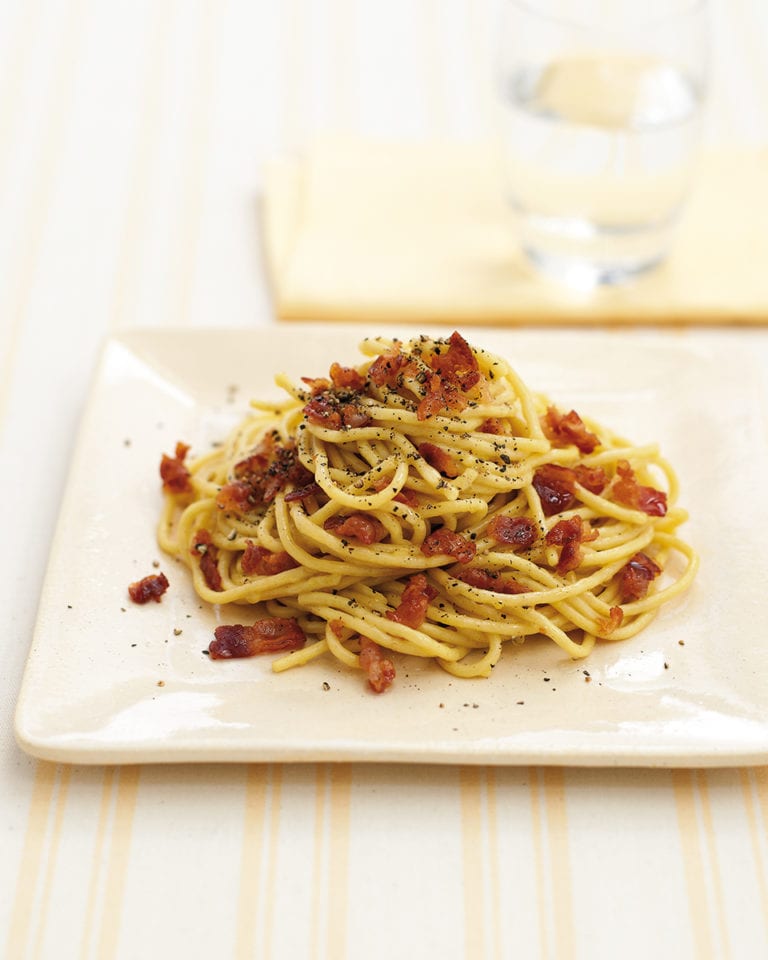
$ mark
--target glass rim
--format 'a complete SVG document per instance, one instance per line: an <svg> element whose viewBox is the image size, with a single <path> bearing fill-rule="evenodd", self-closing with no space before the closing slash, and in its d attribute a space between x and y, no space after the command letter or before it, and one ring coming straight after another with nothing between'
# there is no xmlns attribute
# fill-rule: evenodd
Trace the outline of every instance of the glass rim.
<svg viewBox="0 0 768 960"><path fill-rule="evenodd" d="M506 6L515 7L535 17L556 23L581 29L600 27L602 26L567 12L561 14L538 8L534 0L503 0ZM690 0L678 10L649 15L631 23L634 28L644 28L661 24L665 22L696 14L707 6L709 0ZM611 32L611 27L607 25L601 28L605 32Z"/></svg>

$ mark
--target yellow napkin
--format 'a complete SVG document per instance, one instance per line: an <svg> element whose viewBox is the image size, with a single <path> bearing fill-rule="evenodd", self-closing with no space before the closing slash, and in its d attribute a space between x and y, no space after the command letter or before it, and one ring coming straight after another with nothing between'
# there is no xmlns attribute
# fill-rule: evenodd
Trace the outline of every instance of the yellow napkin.
<svg viewBox="0 0 768 960"><path fill-rule="evenodd" d="M671 255L662 266L622 288L585 292L564 290L536 274L516 247L513 221L506 207L494 151L487 145L388 144L334 141L317 144L303 160L271 164L265 175L264 240L277 314L286 319L512 324L517 323L613 322L768 323L768 151L712 153L702 159L695 188L681 223Z"/></svg>

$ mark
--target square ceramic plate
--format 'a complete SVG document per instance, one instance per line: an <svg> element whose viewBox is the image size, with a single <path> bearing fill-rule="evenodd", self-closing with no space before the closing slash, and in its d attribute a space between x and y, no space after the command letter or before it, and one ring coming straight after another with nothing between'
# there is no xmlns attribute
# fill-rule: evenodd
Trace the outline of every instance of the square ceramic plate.
<svg viewBox="0 0 768 960"><path fill-rule="evenodd" d="M665 456L677 467L690 520L683 531L702 556L701 572L687 597L667 607L645 633L625 643L603 645L585 662L570 662L550 641L511 647L489 680L456 680L431 664L402 664L395 686L382 697L369 693L360 677L325 659L279 676L271 672L269 658L213 663L204 655L218 615L193 595L185 568L161 556L153 535L161 500L157 470L160 454L183 438L201 453L243 414L250 396L277 397L273 374L324 375L331 361L357 362L357 342L371 330L295 326L256 332L130 332L107 343L86 411L57 530L17 713L16 734L23 749L46 759L95 763L198 761L374 761L620 765L720 765L768 761L768 665L763 593L768 559L764 529L764 484L768 472L764 406L756 360L734 339L729 347L699 334L473 332L471 340L509 358L530 386L609 425L639 443L658 440ZM162 603L136 607L127 600L127 584L152 571L157 560L172 584Z"/></svg>

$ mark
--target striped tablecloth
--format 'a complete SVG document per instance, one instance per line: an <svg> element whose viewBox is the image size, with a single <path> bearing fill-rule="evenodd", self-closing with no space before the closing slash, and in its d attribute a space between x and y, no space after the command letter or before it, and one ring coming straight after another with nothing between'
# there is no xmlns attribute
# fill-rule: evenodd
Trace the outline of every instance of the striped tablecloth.
<svg viewBox="0 0 768 960"><path fill-rule="evenodd" d="M768 956L768 769L663 771L318 765L72 767L31 760L14 745L12 718L71 449L98 348L108 333L133 327L269 327L273 320L261 260L258 195L264 163L326 132L394 138L482 136L491 119L486 70L494 33L494 5L476 0L261 0L5 0L0 3L0 447L3 548L0 552L0 608L4 648L0 684L0 948L8 958L298 957L365 958L751 958ZM759 0L713 0L714 81L709 139L712 144L763 145L768 141L768 6ZM765 351L764 334L742 331Z"/></svg>

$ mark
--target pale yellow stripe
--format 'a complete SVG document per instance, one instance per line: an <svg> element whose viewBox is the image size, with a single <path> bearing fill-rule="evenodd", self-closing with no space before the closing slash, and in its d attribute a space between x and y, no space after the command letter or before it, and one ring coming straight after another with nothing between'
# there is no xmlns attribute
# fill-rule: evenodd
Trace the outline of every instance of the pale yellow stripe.
<svg viewBox="0 0 768 960"><path fill-rule="evenodd" d="M36 765L29 807L29 812L12 909L5 956L12 958L21 957L25 952L41 866L45 839L48 831L49 814L58 768L53 764L39 761Z"/></svg>
<svg viewBox="0 0 768 960"><path fill-rule="evenodd" d="M561 768L545 768L542 772L545 814L549 844L549 855L551 874L551 901L554 906L554 926L555 954L559 960L566 960L575 956L575 934L573 910L573 895L564 774Z"/></svg>
<svg viewBox="0 0 768 960"><path fill-rule="evenodd" d="M12 380L12 371L21 336L21 322L27 312L35 279L47 221L51 206L59 163L71 107L84 21L88 0L73 0L65 21L59 55L47 96L48 106L44 113L48 121L30 190L31 198L24 235L19 239L20 261L10 272L14 282L9 304L0 308L0 314L10 327L10 337L4 352L0 357L0 427L5 419Z"/></svg>
<svg viewBox="0 0 768 960"><path fill-rule="evenodd" d="M757 813L753 798L752 787L750 772L743 768L740 772L740 781L750 835L750 845L755 861L755 868L760 905L766 936L768 936L768 879L766 875L766 867L761 850L760 834Z"/></svg>
<svg viewBox="0 0 768 960"><path fill-rule="evenodd" d="M260 897L260 880L266 813L266 799L267 791L265 766L252 765L247 768L245 792L245 805L236 934L235 955L240 960L246 960L254 955L257 913Z"/></svg>
<svg viewBox="0 0 768 960"><path fill-rule="evenodd" d="M277 864L279 845L280 813L282 790L283 768L279 765L273 765L270 769L270 802L269 839L267 847L267 861L265 887L262 897L264 904L263 927L263 957L267 958L271 957L275 914L275 892L277 885Z"/></svg>
<svg viewBox="0 0 768 960"><path fill-rule="evenodd" d="M315 808L314 813L315 819L313 849L312 889L310 900L310 956L317 959L320 955L320 944L321 912L323 905L323 895L326 817L326 789L327 769L325 764L318 764L316 768L315 783Z"/></svg>
<svg viewBox="0 0 768 960"><path fill-rule="evenodd" d="M693 773L686 770L672 771L672 780L677 816L682 858L688 898L688 906L691 930L694 946L694 956L699 960L705 960L714 956L704 875L704 865L696 810Z"/></svg>
<svg viewBox="0 0 768 960"><path fill-rule="evenodd" d="M193 63L190 101L191 107L191 119L187 145L184 151L184 174L182 212L176 245L177 285L178 289L176 323L182 326L188 322L194 287L193 277L200 239L206 163L211 133L213 96L219 21L225 10L224 0L208 0L203 4L196 52Z"/></svg>
<svg viewBox="0 0 768 960"><path fill-rule="evenodd" d="M329 825L329 854L326 887L329 892L328 919L328 928L326 932L326 957L330 960L342 960L347 954L347 936L349 893L349 865L351 770L348 764L333 764L330 770Z"/></svg>
<svg viewBox="0 0 768 960"><path fill-rule="evenodd" d="M486 955L484 912L485 891L482 855L482 798L480 769L473 767L461 767L459 777L462 838L462 875L464 906L464 955L469 960Z"/></svg>
<svg viewBox="0 0 768 960"><path fill-rule="evenodd" d="M502 960L501 907L500 896L501 878L500 873L497 804L497 780L495 767L486 767L487 830L488 843L491 925L494 946L493 953L495 960Z"/></svg>
<svg viewBox="0 0 768 960"><path fill-rule="evenodd" d="M26 64L33 41L36 37L40 21L41 5L40 0L28 0L22 5L18 5L18 35L12 38L7 47L8 53L2 72L2 83L0 83L0 197L9 185L5 178L5 171L18 120L25 101L22 93Z"/></svg>
<svg viewBox="0 0 768 960"><path fill-rule="evenodd" d="M137 286L136 279L141 253L141 240L149 210L152 155L160 134L163 74L170 45L170 35L176 5L175 0L161 0L153 6L154 22L147 32L151 35L141 98L140 120L132 169L125 206L125 216L118 257L112 308L109 319L110 328L114 329L125 325L133 314Z"/></svg>
<svg viewBox="0 0 768 960"><path fill-rule="evenodd" d="M63 765L59 770L59 779L50 838L48 846L48 854L41 896L37 911L37 928L32 955L36 959L42 956L48 913L58 856L58 852L70 780L71 768Z"/></svg>
<svg viewBox="0 0 768 960"><path fill-rule="evenodd" d="M109 817L112 806L114 781L116 772L114 767L108 767L104 769L102 791L91 869L80 954L83 960L89 955L91 941L96 911L96 906L102 869L102 860Z"/></svg>
<svg viewBox="0 0 768 960"><path fill-rule="evenodd" d="M711 873L715 904L715 913L721 940L721 951L718 955L726 959L731 955L724 901L724 893L709 793L707 775L703 770L697 773L698 786L705 840Z"/></svg>
<svg viewBox="0 0 768 960"><path fill-rule="evenodd" d="M541 792L539 786L539 774L536 768L529 768L529 780L531 800L531 814L532 840L534 856L535 883L540 949L540 956L549 957L549 941L546 886L545 881L545 858L543 828L541 813Z"/></svg>
<svg viewBox="0 0 768 960"><path fill-rule="evenodd" d="M100 929L97 941L97 955L100 960L108 960L116 955L123 909L123 898L132 837L132 828L140 778L140 768L135 765L121 768L118 778L109 855L104 886L104 902Z"/></svg>

